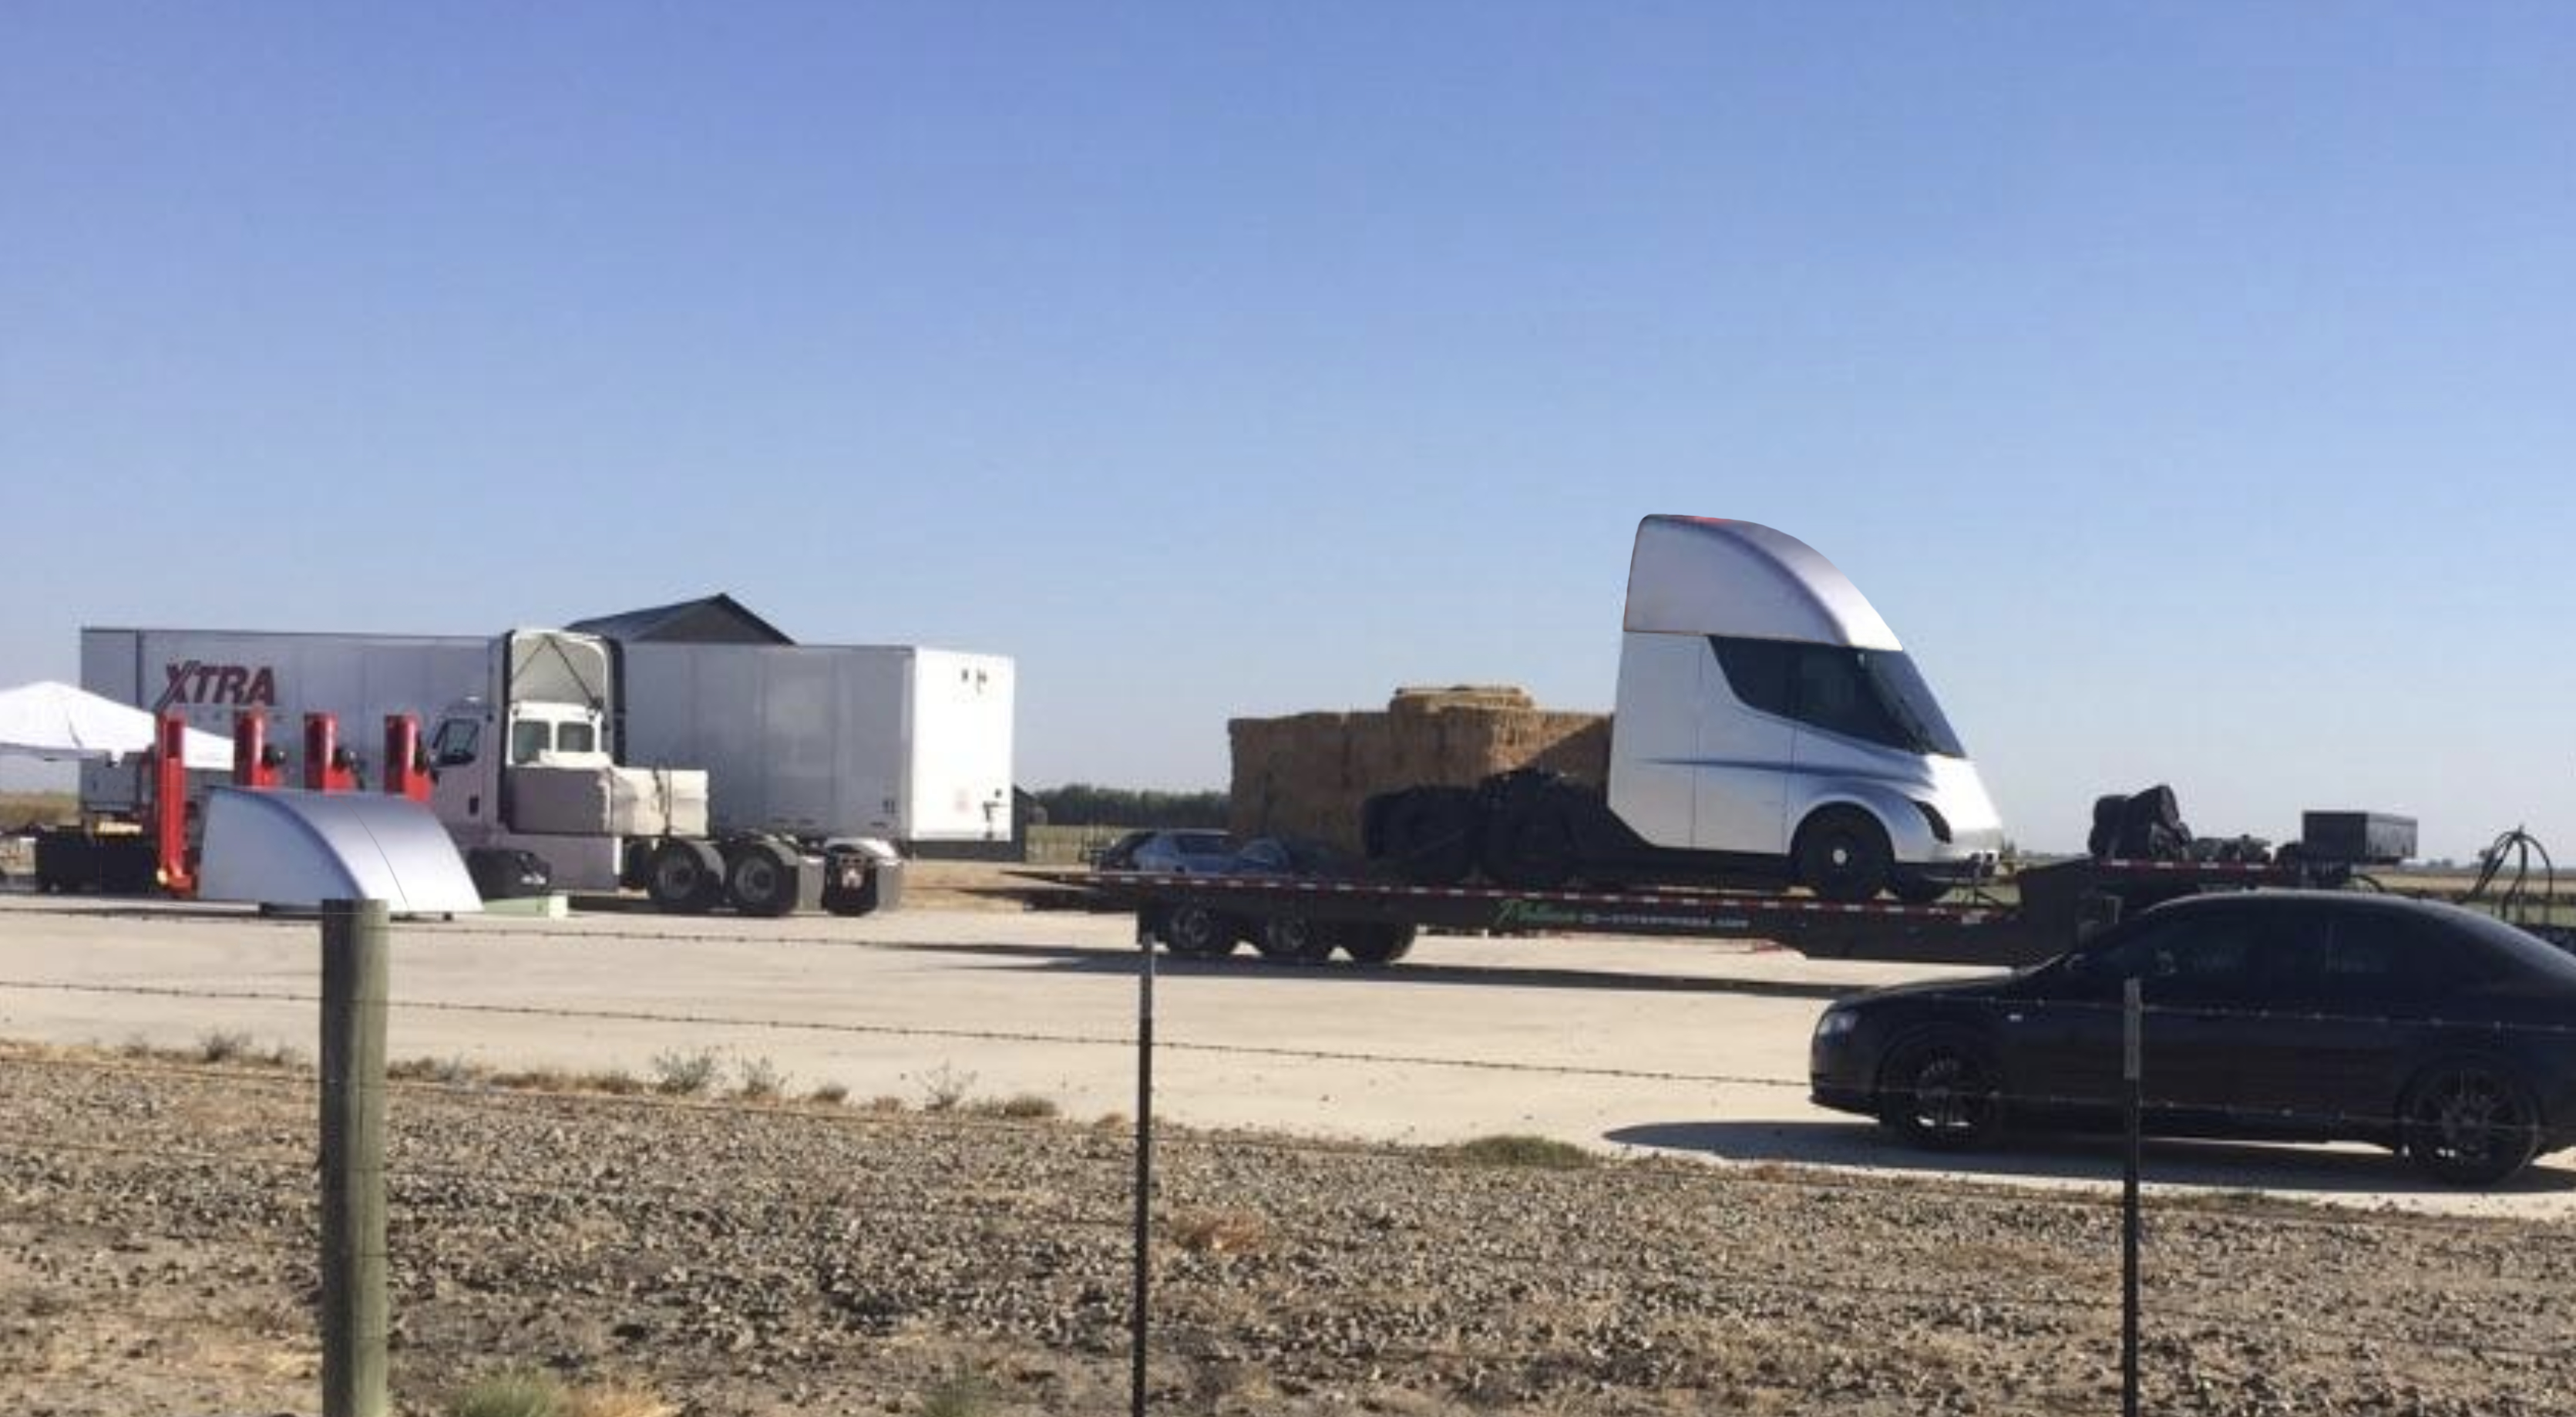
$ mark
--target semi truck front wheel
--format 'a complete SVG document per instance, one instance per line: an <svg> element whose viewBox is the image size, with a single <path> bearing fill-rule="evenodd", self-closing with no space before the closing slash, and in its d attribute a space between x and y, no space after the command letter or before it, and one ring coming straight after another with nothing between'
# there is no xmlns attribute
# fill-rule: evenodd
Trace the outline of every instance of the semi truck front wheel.
<svg viewBox="0 0 2576 1417"><path fill-rule="evenodd" d="M1890 883L1893 855L1886 831L1872 816L1851 807L1829 808L1810 817L1798 834L1794 857L1797 879L1822 899L1845 903L1867 901Z"/></svg>

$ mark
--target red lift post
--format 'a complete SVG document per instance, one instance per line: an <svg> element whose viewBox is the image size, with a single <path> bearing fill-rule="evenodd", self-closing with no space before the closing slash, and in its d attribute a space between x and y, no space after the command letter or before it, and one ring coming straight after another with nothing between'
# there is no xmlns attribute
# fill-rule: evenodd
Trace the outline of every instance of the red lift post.
<svg viewBox="0 0 2576 1417"><path fill-rule="evenodd" d="M187 835L186 722L177 711L169 711L159 717L151 766L157 880L170 895L183 898L194 895L195 879L189 856Z"/></svg>
<svg viewBox="0 0 2576 1417"><path fill-rule="evenodd" d="M233 785L251 790L271 790L283 785L284 750L268 743L266 712L256 708L237 711L234 722Z"/></svg>
<svg viewBox="0 0 2576 1417"><path fill-rule="evenodd" d="M431 800L432 789L429 760L421 742L419 719L414 714L388 714L384 719L383 791L426 804Z"/></svg>
<svg viewBox="0 0 2576 1417"><path fill-rule="evenodd" d="M303 784L306 790L329 793L354 791L359 789L355 755L338 744L336 715L325 712L308 712L304 719L304 745Z"/></svg>

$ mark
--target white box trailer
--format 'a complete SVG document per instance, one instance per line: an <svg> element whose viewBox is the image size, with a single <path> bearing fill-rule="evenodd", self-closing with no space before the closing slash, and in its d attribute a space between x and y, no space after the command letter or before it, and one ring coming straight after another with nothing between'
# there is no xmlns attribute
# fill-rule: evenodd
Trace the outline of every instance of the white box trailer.
<svg viewBox="0 0 2576 1417"><path fill-rule="evenodd" d="M636 642L617 647L623 763L705 770L709 775L711 824L720 831L771 832L803 838L880 837L899 844L1010 839L1015 666L1007 657L906 646L819 646ZM457 700L490 694L492 637L91 627L82 631L82 686L143 708L176 707L196 726L227 734L242 707L269 710L273 741L287 753L286 779L301 780L301 715L329 711L369 783L381 782L381 724L388 713L415 713L427 730ZM138 767L84 766L82 804L93 812L130 812L143 800Z"/></svg>
<svg viewBox="0 0 2576 1417"><path fill-rule="evenodd" d="M1008 841L1011 833L1014 666L1006 657L903 646L797 646L637 642L620 647L622 760L633 766L698 766L710 775L710 820L715 829L885 836L903 842Z"/></svg>

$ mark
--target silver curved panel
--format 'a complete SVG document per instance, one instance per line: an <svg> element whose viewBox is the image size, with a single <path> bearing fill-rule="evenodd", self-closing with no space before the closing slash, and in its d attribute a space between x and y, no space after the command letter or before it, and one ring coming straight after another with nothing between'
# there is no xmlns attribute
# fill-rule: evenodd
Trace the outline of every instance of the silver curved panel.
<svg viewBox="0 0 2576 1417"><path fill-rule="evenodd" d="M1749 522L1655 514L1642 520L1635 541L1624 626L1630 632L1724 635L1795 640L1892 651L1902 649L1890 628L1851 581L1823 555L1791 535Z"/></svg>
<svg viewBox="0 0 2576 1417"><path fill-rule="evenodd" d="M451 838L430 810L406 798L384 794L259 791L218 786L208 793L199 886L200 899L310 908L331 899L383 899L396 914L479 912L480 899Z"/></svg>

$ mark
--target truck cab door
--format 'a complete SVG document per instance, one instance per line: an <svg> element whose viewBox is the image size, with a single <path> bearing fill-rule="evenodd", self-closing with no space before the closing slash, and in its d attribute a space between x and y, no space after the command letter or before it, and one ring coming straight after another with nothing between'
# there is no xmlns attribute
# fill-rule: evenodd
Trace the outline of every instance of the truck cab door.
<svg viewBox="0 0 2576 1417"><path fill-rule="evenodd" d="M1787 642L1711 635L1702 642L1697 703L1696 849L1777 856L1787 850L1786 790L1796 745L1796 726L1787 715L1793 646Z"/></svg>
<svg viewBox="0 0 2576 1417"><path fill-rule="evenodd" d="M495 770L500 744L488 742L490 726L479 715L458 713L442 718L429 749L433 779L431 803L435 815L461 843L491 834L499 808Z"/></svg>

